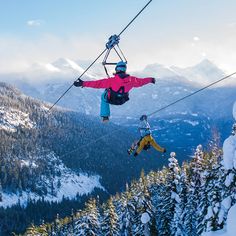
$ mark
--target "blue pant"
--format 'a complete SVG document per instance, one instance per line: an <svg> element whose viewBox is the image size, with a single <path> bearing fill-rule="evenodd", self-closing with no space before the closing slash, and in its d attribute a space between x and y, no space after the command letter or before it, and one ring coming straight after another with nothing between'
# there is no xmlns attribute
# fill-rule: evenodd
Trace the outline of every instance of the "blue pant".
<svg viewBox="0 0 236 236"><path fill-rule="evenodd" d="M110 115L110 106L108 102L107 101L107 91L105 90L101 96L101 100L100 115L102 117L109 117Z"/></svg>

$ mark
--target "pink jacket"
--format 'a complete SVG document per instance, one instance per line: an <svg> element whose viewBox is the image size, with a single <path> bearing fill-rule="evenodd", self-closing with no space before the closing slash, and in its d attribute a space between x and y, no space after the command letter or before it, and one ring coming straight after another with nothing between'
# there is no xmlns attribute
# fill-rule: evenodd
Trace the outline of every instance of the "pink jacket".
<svg viewBox="0 0 236 236"><path fill-rule="evenodd" d="M103 79L95 81L84 81L83 83L83 87L100 88L110 88L114 91L117 92L122 86L124 87L124 91L125 93L129 92L132 88L136 87L140 87L144 85L152 82L152 78L148 77L149 78L143 78L143 79L128 75L126 76L128 77L122 78L118 75L120 74L116 74L114 75L116 76L105 79Z"/></svg>

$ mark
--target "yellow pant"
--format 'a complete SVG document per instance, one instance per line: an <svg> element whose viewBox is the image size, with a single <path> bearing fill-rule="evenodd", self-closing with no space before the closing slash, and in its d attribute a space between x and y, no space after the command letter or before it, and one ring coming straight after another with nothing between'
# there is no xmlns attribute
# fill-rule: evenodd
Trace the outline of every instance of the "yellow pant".
<svg viewBox="0 0 236 236"><path fill-rule="evenodd" d="M148 136L143 137L136 151L137 155L138 154L143 150L144 146L148 144L149 142L151 146L152 145L157 151L161 152L165 151L163 150L165 149L159 146L151 135L146 135Z"/></svg>

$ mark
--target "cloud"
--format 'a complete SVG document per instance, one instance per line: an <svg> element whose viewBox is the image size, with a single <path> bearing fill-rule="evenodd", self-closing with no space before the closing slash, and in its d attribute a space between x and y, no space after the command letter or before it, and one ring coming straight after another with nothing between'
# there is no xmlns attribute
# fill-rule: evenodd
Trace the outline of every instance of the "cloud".
<svg viewBox="0 0 236 236"><path fill-rule="evenodd" d="M227 26L230 28L235 28L236 26L236 22L230 22L232 23L228 23Z"/></svg>
<svg viewBox="0 0 236 236"><path fill-rule="evenodd" d="M66 39L58 37L53 35L46 34L36 39L24 39L12 37L0 37L0 73L19 72L27 70L32 64L37 63L41 63L45 64L50 63L55 60L59 58L82 59L89 59L93 60L104 48L103 42L99 42L99 39L94 39L86 36L82 37L78 35Z"/></svg>
<svg viewBox="0 0 236 236"><path fill-rule="evenodd" d="M172 65L184 67L191 66L199 62L205 57L219 65L224 69L231 71L235 70L236 53L236 35L231 32L221 35L217 34L217 37L213 37L211 31L209 35L204 35L204 40L193 40L189 42L189 36L178 38L170 38L163 40L156 38L146 38L142 40L133 41L133 37L128 37L122 41L121 48L128 60L130 71L135 70L140 70L148 64L154 63L158 63L170 66ZM17 72L26 70L34 63L41 63L46 64L61 58L68 58L72 60L93 60L103 51L106 41L103 34L97 34L92 37L88 34L74 34L64 38L49 34L45 34L38 38L30 39L0 36L0 73L9 72ZM101 57L97 62L101 64L103 58Z"/></svg>
<svg viewBox="0 0 236 236"><path fill-rule="evenodd" d="M29 20L27 21L27 25L30 27L38 27L42 25L43 21L38 19L34 20Z"/></svg>

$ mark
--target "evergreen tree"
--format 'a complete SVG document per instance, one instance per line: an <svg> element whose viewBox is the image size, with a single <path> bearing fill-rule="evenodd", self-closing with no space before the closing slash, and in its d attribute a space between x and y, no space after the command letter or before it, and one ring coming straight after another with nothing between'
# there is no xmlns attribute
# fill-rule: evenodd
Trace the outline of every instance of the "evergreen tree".
<svg viewBox="0 0 236 236"><path fill-rule="evenodd" d="M119 210L117 211L118 213L120 225L121 233L122 236L126 236L131 234L132 223L131 222L131 216L129 202L132 197L132 195L130 191L129 192L129 187L127 183L126 185L126 190L125 192L121 194L121 207L119 212Z"/></svg>
<svg viewBox="0 0 236 236"><path fill-rule="evenodd" d="M103 219L101 227L102 231L102 235L107 236L116 236L120 235L120 231L118 221L118 217L113 203L113 199L111 197L106 204L104 206L104 210Z"/></svg>
<svg viewBox="0 0 236 236"><path fill-rule="evenodd" d="M183 228L181 220L182 220L182 216L185 205L186 199L186 185L185 174L183 171L182 174L177 160L176 158L176 154L173 152L170 154L171 158L169 158L169 168L171 172L172 176L171 179L173 180L171 184L172 184L171 189L172 193L171 194L171 198L173 199L174 203L174 214L173 218L171 222L171 235L180 236L184 235L183 234Z"/></svg>
<svg viewBox="0 0 236 236"><path fill-rule="evenodd" d="M98 235L100 234L99 211L97 206L96 199L91 199L86 203L86 207L82 214L82 215L75 223L75 232L79 235L84 235L93 236Z"/></svg>
<svg viewBox="0 0 236 236"><path fill-rule="evenodd" d="M166 225L167 222L165 220L165 212L166 214L165 208L166 204L164 200L165 200L167 192L167 189L165 184L168 171L168 170L165 166L158 174L158 179L157 184L154 188L152 185L152 198L153 206L155 207L156 217L156 223L158 234L159 235L168 235L169 231L168 230L168 224Z"/></svg>
<svg viewBox="0 0 236 236"><path fill-rule="evenodd" d="M222 200L222 194L221 196L223 183L222 180L223 174L224 172L220 163L215 163L210 171L206 182L207 202L208 207L207 212L205 217L206 223L206 231L215 231L222 228L222 221L221 223L219 222L220 204Z"/></svg>
<svg viewBox="0 0 236 236"><path fill-rule="evenodd" d="M186 232L185 225L185 221L184 216L185 208L187 204L188 200L187 198L188 188L189 187L187 179L189 169L189 165L187 163L183 163L182 167L180 170L180 175L177 187L178 194L180 201L176 203L176 211L174 219L177 219L173 222L176 229L175 236L180 236L178 235L184 236L188 236Z"/></svg>
<svg viewBox="0 0 236 236"><path fill-rule="evenodd" d="M47 225L43 223L39 226L38 230L37 230L39 235L42 236L48 236Z"/></svg>
<svg viewBox="0 0 236 236"><path fill-rule="evenodd" d="M219 219L219 223L221 226L225 222L227 217L228 211L233 204L235 204L236 200L235 196L233 193L235 192L236 184L236 173L235 164L232 164L232 166L227 166L229 165L226 160L226 162L224 162L223 171L222 181L223 185L222 192L222 200L220 204ZM227 145L227 148L231 150L231 155L234 156L235 151L235 147L231 144L235 139L236 131L236 124L234 124L232 128L231 136L226 140L225 141ZM230 157L231 158L233 159L233 157ZM226 158L228 157L223 157Z"/></svg>
<svg viewBox="0 0 236 236"><path fill-rule="evenodd" d="M137 193L138 199L136 207L137 211L137 220L135 232L138 235L150 235L152 227L152 230L155 229L155 217L154 208L151 201L151 195L148 187L148 183L147 178L142 170L141 174L137 187L138 187L138 191Z"/></svg>
<svg viewBox="0 0 236 236"><path fill-rule="evenodd" d="M128 202L128 209L130 216L130 221L129 223L131 227L130 231L131 233L131 235L135 235L138 229L137 228L140 223L140 213L137 205L138 205L139 196L138 191L138 182L134 182L134 180L131 184L130 188L130 192L131 196Z"/></svg>
<svg viewBox="0 0 236 236"><path fill-rule="evenodd" d="M200 235L206 230L207 226L207 222L206 217L210 204L208 201L209 197L210 190L208 187L210 183L210 180L212 176L212 170L211 172L213 162L211 156L209 155L205 155L202 157L204 157L202 161L203 166L203 169L201 173L201 180L200 178L201 183L199 195L198 200L199 203L197 211L197 231L198 235ZM209 166L206 164L209 163Z"/></svg>
<svg viewBox="0 0 236 236"><path fill-rule="evenodd" d="M199 219L198 216L198 207L200 203L200 196L202 184L201 176L203 169L203 157L202 146L198 145L192 161L191 162L188 171L188 185L187 200L185 209L183 215L184 226L186 235L196 236L199 235L198 232Z"/></svg>
<svg viewBox="0 0 236 236"><path fill-rule="evenodd" d="M175 235L176 232L178 228L178 223L181 213L178 203L179 205L181 201L180 198L178 194L179 190L178 187L180 176L179 177L180 171L180 169L177 161L175 157L175 153L171 153L171 155L169 159L169 168L162 171L163 173L163 177L164 183L160 186L160 190L159 195L160 195L157 206L157 212L158 216L157 221L158 231L159 235Z"/></svg>
<svg viewBox="0 0 236 236"><path fill-rule="evenodd" d="M32 224L31 226L27 228L26 232L26 236L38 236L37 230L35 226Z"/></svg>

